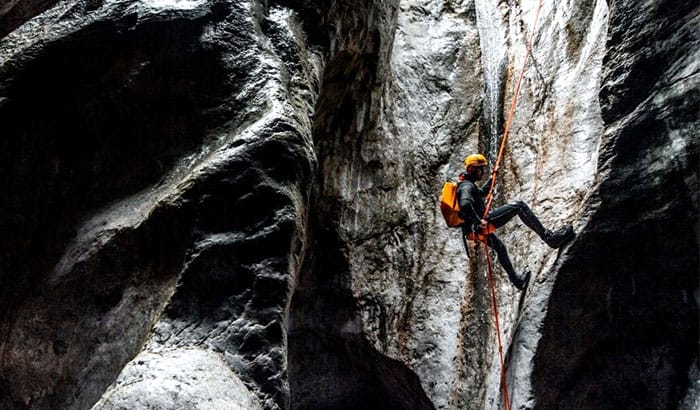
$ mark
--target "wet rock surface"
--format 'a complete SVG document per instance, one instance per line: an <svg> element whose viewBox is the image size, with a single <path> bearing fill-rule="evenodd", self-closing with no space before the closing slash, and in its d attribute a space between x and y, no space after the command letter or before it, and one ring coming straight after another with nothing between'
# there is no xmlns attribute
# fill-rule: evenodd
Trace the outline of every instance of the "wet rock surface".
<svg viewBox="0 0 700 410"><path fill-rule="evenodd" d="M537 6L480 0L224 1L9 1L0 3L0 191L0 409L233 408L503 408L496 336L483 250L469 243L469 259L457 230L445 229L436 203L443 180L456 178L465 155L480 150L494 160ZM517 268L534 272L527 293L517 292L497 266L495 280L512 408L696 408L700 398L697 351L699 294L698 289L698 6L684 1L544 1L499 178L496 205L523 199L550 228L573 222L578 238L561 250L551 250L516 219L498 232Z"/></svg>

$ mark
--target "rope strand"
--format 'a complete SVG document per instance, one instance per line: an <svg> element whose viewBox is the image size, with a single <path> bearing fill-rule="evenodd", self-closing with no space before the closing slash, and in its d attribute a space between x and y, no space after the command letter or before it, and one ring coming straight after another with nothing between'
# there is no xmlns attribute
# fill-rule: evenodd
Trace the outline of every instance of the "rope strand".
<svg viewBox="0 0 700 410"><path fill-rule="evenodd" d="M531 35L527 43L527 50L519 77L517 81L510 107L508 116L505 124L504 133L500 146L499 151L492 173L492 177L484 213L481 219L485 219L489 212L493 201L493 193L497 177L498 171L514 116L522 81L532 48L532 44L536 32L536 28L543 0L539 0L536 11ZM483 242L487 260L488 272L488 278L495 321L500 362L500 378L502 387L505 410L511 410L510 401L506 379L506 370L500 331L499 318L493 273L492 263L488 248L487 241L488 235L478 239Z"/></svg>
<svg viewBox="0 0 700 410"><path fill-rule="evenodd" d="M487 197L487 202L483 218L485 218L489 211L493 200L493 191L495 186L498 170L512 123L514 115L518 97L520 90L522 81L532 48L532 44L536 31L536 27L542 4L542 0L539 0L537 9L536 9L532 32L527 43L527 50L520 74L518 79L516 85L508 116L505 125L504 131L497 158L492 174L492 178L490 188Z"/></svg>
<svg viewBox="0 0 700 410"><path fill-rule="evenodd" d="M495 325L496 329L501 372L500 372L503 395L506 410L510 410L510 403L506 379L506 369L503 354L502 344L500 332L499 315L497 305L497 301L493 276L493 271L491 259L486 240L482 242L484 245L484 250L487 258L488 274L488 278L495 321Z"/></svg>

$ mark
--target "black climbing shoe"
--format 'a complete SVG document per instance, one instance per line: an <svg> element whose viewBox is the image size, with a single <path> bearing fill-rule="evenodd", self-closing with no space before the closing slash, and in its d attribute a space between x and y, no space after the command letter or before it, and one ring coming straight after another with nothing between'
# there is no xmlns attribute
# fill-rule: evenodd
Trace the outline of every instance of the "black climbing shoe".
<svg viewBox="0 0 700 410"><path fill-rule="evenodd" d="M572 225L567 225L555 231L551 231L547 230L543 239L548 246L555 249L560 247L575 237Z"/></svg>
<svg viewBox="0 0 700 410"><path fill-rule="evenodd" d="M523 273L520 277L513 281L513 285L519 290L525 290L528 286L531 274L532 273L528 270L527 270L523 272Z"/></svg>

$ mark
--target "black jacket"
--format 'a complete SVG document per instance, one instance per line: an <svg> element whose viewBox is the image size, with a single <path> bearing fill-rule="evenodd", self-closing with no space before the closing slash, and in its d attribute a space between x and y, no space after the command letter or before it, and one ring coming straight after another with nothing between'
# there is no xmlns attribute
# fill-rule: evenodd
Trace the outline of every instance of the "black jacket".
<svg viewBox="0 0 700 410"><path fill-rule="evenodd" d="M491 177L479 188L474 182L470 180L467 174L464 180L460 181L457 191L457 195L460 207L459 215L465 222L465 227L474 230L478 227L485 211L485 199L491 186Z"/></svg>

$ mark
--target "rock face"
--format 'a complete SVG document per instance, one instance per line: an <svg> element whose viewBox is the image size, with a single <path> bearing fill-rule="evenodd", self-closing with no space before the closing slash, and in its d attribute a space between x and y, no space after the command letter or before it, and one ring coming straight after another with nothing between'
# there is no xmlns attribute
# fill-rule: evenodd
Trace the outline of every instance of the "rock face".
<svg viewBox="0 0 700 410"><path fill-rule="evenodd" d="M591 200L597 205L582 233L559 268L535 361L533 384L538 405L595 408L676 408L688 385L688 366L694 359L697 367L698 317L698 148L698 127L698 6L683 2L615 2L611 7L608 40L600 99L605 132L601 141L599 167L600 181Z"/></svg>
<svg viewBox="0 0 700 410"><path fill-rule="evenodd" d="M0 374L0 409L234 408L389 408L504 409L497 343L483 249L469 243L469 259L457 230L445 228L436 204L442 182L459 174L464 156L479 150L494 159L532 30L536 33L498 181L496 206L515 199L525 200L549 228L572 222L578 234L570 245L553 251L517 220L498 231L517 269L529 268L534 274L527 292L517 292L497 266L495 280L509 394L512 408L699 408L700 370L698 363L698 200L699 6L687 1L543 1L536 21L537 2L378 0L326 1L269 0L113 1L68 0L0 2L0 163Z"/></svg>
<svg viewBox="0 0 700 410"><path fill-rule="evenodd" d="M200 384L215 377L224 362L249 388L236 390L241 394L254 395L262 408L288 408L286 333L289 299L306 250L308 205L316 159L313 150L310 120L319 86L321 56L305 41L297 15L285 7L263 8L260 3L194 2L167 4L158 2L62 3L2 39L2 119L12 131L12 138L3 138L2 161L9 166L3 174L2 224L2 315L3 341L0 389L3 408L90 408L116 379L114 390L103 406L128 401L128 392L119 391L141 368L143 383L159 384L161 367L175 374L189 371L192 363L178 359L190 351L213 351L197 363L212 363L198 378ZM158 366L123 366L132 359L147 362L159 351L168 351ZM188 404L199 387L179 394Z"/></svg>
<svg viewBox="0 0 700 410"><path fill-rule="evenodd" d="M122 371L118 380L93 408L110 409L141 408L173 409L180 408L215 409L261 409L260 403L253 397L243 383L231 370L220 356L212 352L194 349L179 348L169 351L149 352L140 354L137 359L128 364Z"/></svg>

